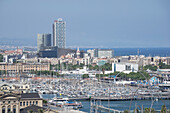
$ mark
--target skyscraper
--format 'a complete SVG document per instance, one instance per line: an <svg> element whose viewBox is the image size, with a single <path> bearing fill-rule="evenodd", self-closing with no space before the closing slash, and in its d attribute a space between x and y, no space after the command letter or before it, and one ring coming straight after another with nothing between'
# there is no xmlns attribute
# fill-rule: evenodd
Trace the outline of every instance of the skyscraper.
<svg viewBox="0 0 170 113"><path fill-rule="evenodd" d="M65 48L66 44L66 22L64 22L60 17L59 19L54 21L53 28L53 46L56 46L60 48Z"/></svg>
<svg viewBox="0 0 170 113"><path fill-rule="evenodd" d="M51 34L44 34L43 38L44 36L44 46L51 46Z"/></svg>
<svg viewBox="0 0 170 113"><path fill-rule="evenodd" d="M44 47L49 46L51 46L51 34L38 34L37 37L37 51L38 51Z"/></svg>

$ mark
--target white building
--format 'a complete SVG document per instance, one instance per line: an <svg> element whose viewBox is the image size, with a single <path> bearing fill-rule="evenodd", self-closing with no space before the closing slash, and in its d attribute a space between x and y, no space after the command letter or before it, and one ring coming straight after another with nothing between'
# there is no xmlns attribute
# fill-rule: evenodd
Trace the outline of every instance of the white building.
<svg viewBox="0 0 170 113"><path fill-rule="evenodd" d="M58 46L60 48L65 48L66 44L66 22L64 21L60 18L57 20L56 19L53 25L53 46Z"/></svg>
<svg viewBox="0 0 170 113"><path fill-rule="evenodd" d="M132 63L112 63L112 72L125 72L123 73L137 72L138 70L138 64Z"/></svg>
<svg viewBox="0 0 170 113"><path fill-rule="evenodd" d="M96 50L97 52L97 57L100 58L108 58L106 57L111 58L114 56L114 51L111 49L98 49Z"/></svg>

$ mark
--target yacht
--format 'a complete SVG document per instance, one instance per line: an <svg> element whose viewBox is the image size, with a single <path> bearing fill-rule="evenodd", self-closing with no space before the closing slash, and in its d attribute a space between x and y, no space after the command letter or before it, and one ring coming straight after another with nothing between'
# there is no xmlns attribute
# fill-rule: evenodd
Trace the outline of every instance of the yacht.
<svg viewBox="0 0 170 113"><path fill-rule="evenodd" d="M49 100L49 103L53 105L55 105L59 107L71 108L76 109L84 107L83 106L81 102L79 102L73 101L75 102L69 101L69 98L55 97L53 99Z"/></svg>

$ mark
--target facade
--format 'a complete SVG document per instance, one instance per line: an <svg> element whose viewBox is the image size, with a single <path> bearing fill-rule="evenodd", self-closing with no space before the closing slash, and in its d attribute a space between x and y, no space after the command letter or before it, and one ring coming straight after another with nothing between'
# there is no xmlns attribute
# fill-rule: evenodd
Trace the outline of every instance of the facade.
<svg viewBox="0 0 170 113"><path fill-rule="evenodd" d="M30 88L29 84L10 84L4 83L6 84L2 84L0 87L0 90L4 92L5 93L7 93L12 92L10 93L17 91L25 93L29 91L30 89Z"/></svg>
<svg viewBox="0 0 170 113"><path fill-rule="evenodd" d="M53 27L53 46L56 46L60 48L65 48L66 44L66 22L64 21L60 18L54 22Z"/></svg>
<svg viewBox="0 0 170 113"><path fill-rule="evenodd" d="M167 58L167 65L170 65L170 58Z"/></svg>
<svg viewBox="0 0 170 113"><path fill-rule="evenodd" d="M45 70L48 71L50 70L50 64L46 63L41 63L33 64L19 63L8 64L4 63L0 63L0 70L5 71L7 71L9 73L20 73L24 72L37 71Z"/></svg>
<svg viewBox="0 0 170 113"><path fill-rule="evenodd" d="M114 50L110 49L95 49L94 52L94 56L100 58L112 58L114 55Z"/></svg>
<svg viewBox="0 0 170 113"><path fill-rule="evenodd" d="M95 56L95 49L91 50L87 50L87 54L88 52L93 59Z"/></svg>
<svg viewBox="0 0 170 113"><path fill-rule="evenodd" d="M40 97L38 93L26 93L18 94L10 93L8 94L4 94L0 96L0 113L7 113L11 112L16 113L20 113L20 109L22 109L32 105L37 105L35 106L43 107L43 101Z"/></svg>
<svg viewBox="0 0 170 113"><path fill-rule="evenodd" d="M4 55L3 57L3 61L7 63L14 63L14 61L15 61L22 58L23 55L19 54L14 54L12 55Z"/></svg>
<svg viewBox="0 0 170 113"><path fill-rule="evenodd" d="M38 56L38 57L43 58L57 58L58 52L58 47L57 46L53 47L52 46L50 47L51 46L47 46L45 47L39 51Z"/></svg>
<svg viewBox="0 0 170 113"><path fill-rule="evenodd" d="M98 57L100 58L104 57L105 59L107 57L112 58L113 56L113 50L109 49L105 50L98 50Z"/></svg>
<svg viewBox="0 0 170 113"><path fill-rule="evenodd" d="M58 58L64 55L66 55L70 53L76 53L76 50L69 49L63 48L59 48L56 46L52 47L43 47L45 48L39 51L39 55L38 56L42 58Z"/></svg>
<svg viewBox="0 0 170 113"><path fill-rule="evenodd" d="M41 51L39 50L46 46L51 46L51 34L38 34L37 37L37 51Z"/></svg>
<svg viewBox="0 0 170 113"><path fill-rule="evenodd" d="M132 63L112 63L112 72L125 72L123 73L137 72L138 70L138 64Z"/></svg>

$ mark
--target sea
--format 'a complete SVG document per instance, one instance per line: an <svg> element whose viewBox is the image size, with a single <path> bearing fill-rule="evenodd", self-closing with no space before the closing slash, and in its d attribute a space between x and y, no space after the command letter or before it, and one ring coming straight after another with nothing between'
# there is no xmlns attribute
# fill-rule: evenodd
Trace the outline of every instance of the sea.
<svg viewBox="0 0 170 113"><path fill-rule="evenodd" d="M170 57L170 47L165 47L167 48L163 47L165 48L99 48L102 49L113 49L114 51L114 56L122 56L137 55L142 55L154 57L155 56L166 57ZM86 51L90 49L96 49L94 48L80 48L80 50ZM76 49L75 47L74 49Z"/></svg>
<svg viewBox="0 0 170 113"><path fill-rule="evenodd" d="M100 101L102 102L98 101L98 103L97 101L98 105L102 105L106 107L109 107L110 105L111 110L112 109L121 110L119 111L129 110L130 104L131 102L131 110L134 110L135 109L135 105L139 106L138 107L139 110L142 106L142 104L144 108L150 108L151 106L152 101L150 100L132 100L132 102L130 101L108 101L110 102L106 101ZM156 110L161 110L161 106L164 105L166 105L167 109L170 109L170 100L157 100L159 101L154 101L152 109L153 107ZM90 113L90 101L84 100L83 101L79 101L83 104L83 108L82 108L78 110L83 111L89 113ZM55 94L41 94L42 98L46 99L50 99L55 97ZM104 113L103 111L102 113Z"/></svg>

